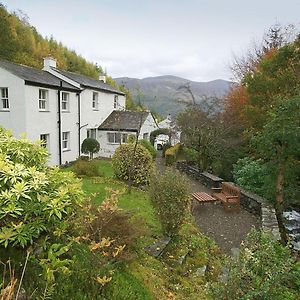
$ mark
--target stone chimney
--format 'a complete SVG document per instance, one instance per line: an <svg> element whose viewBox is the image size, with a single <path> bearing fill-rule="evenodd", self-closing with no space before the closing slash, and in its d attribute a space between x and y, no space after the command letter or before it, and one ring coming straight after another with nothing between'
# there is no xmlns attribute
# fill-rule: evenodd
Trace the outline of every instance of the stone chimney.
<svg viewBox="0 0 300 300"><path fill-rule="evenodd" d="M54 57L49 56L49 57L44 58L44 68L42 69L50 69L51 67L56 68L56 59L52 58Z"/></svg>
<svg viewBox="0 0 300 300"><path fill-rule="evenodd" d="M106 83L106 75L100 74L99 76L99 80L103 82L104 83Z"/></svg>

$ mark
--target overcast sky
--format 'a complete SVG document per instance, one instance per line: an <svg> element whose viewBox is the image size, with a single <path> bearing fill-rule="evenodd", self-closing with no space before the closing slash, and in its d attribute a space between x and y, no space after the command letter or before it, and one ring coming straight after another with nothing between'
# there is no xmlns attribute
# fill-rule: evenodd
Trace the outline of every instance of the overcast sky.
<svg viewBox="0 0 300 300"><path fill-rule="evenodd" d="M249 46L253 40L260 40L265 31L272 25L278 22L284 25L292 23L298 26L300 19L300 0L179 0L65 0L0 0L10 11L19 9L28 15L30 23L44 36L52 36L90 61L97 63L106 68L109 75L116 77L126 76L140 78L162 75L174 75L197 81L207 81L217 79L231 79L229 65L234 53L239 54L244 52Z"/></svg>

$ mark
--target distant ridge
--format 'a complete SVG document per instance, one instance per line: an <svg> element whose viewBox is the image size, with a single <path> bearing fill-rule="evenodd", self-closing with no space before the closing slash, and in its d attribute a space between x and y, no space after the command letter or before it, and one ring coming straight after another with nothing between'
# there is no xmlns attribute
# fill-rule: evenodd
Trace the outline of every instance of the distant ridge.
<svg viewBox="0 0 300 300"><path fill-rule="evenodd" d="M184 85L189 84L192 92L195 97L197 103L199 103L206 97L213 97L222 98L226 95L233 83L229 81L218 79L207 82L198 82L171 75L162 75L164 76L150 77L140 79L136 78L124 77L114 78L118 85L123 85L130 90L133 95L135 104L136 103L140 102L148 107L148 108L157 112L163 116L170 114L174 115L185 108L187 103L191 103L191 97L188 93L184 92L184 89L179 90L180 87Z"/></svg>

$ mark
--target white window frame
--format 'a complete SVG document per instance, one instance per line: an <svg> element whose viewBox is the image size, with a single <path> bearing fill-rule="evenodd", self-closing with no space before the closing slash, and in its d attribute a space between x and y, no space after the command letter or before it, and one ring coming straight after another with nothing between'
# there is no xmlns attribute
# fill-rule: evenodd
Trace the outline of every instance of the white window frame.
<svg viewBox="0 0 300 300"><path fill-rule="evenodd" d="M87 129L87 138L90 138L97 139L97 129L95 128L89 128L91 129Z"/></svg>
<svg viewBox="0 0 300 300"><path fill-rule="evenodd" d="M48 111L48 105L49 91L45 89L39 89L39 110L42 111Z"/></svg>
<svg viewBox="0 0 300 300"><path fill-rule="evenodd" d="M107 139L109 144L120 144L121 142L121 133L119 132L108 132L107 135Z"/></svg>
<svg viewBox="0 0 300 300"><path fill-rule="evenodd" d="M10 107L9 102L9 92L8 87L1 87L0 90L1 103L1 107L0 109L5 111L9 111Z"/></svg>
<svg viewBox="0 0 300 300"><path fill-rule="evenodd" d="M98 99L99 95L98 92L93 92L92 97L92 109L94 110L98 110L99 105L99 101Z"/></svg>
<svg viewBox="0 0 300 300"><path fill-rule="evenodd" d="M40 139L43 143L42 144L43 147L49 150L50 148L50 134L40 134Z"/></svg>
<svg viewBox="0 0 300 300"><path fill-rule="evenodd" d="M122 143L127 143L128 141L128 134L127 133L123 133L122 136Z"/></svg>
<svg viewBox="0 0 300 300"><path fill-rule="evenodd" d="M114 98L114 107L115 109L118 108L119 104L118 99L118 95L115 95Z"/></svg>
<svg viewBox="0 0 300 300"><path fill-rule="evenodd" d="M70 150L70 132L68 131L64 132L62 132L62 150L65 151Z"/></svg>
<svg viewBox="0 0 300 300"><path fill-rule="evenodd" d="M61 108L63 112L68 112L70 111L69 106L70 108L69 103L70 103L69 100L70 94L66 92L62 92L61 97Z"/></svg>

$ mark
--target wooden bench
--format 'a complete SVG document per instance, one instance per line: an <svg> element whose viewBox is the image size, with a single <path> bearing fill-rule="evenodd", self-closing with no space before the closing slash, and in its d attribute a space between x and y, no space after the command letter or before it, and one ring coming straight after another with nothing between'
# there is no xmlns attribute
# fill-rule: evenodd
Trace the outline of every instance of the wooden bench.
<svg viewBox="0 0 300 300"><path fill-rule="evenodd" d="M197 192L192 194L193 199L197 200L199 202L206 202L217 201L217 199L216 199L210 195L204 192Z"/></svg>
<svg viewBox="0 0 300 300"><path fill-rule="evenodd" d="M232 184L228 182L223 182L220 188L212 188L213 193L212 194L213 197L219 200L223 203L225 210L231 210L240 211L240 189Z"/></svg>

